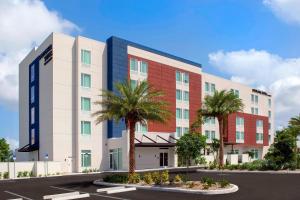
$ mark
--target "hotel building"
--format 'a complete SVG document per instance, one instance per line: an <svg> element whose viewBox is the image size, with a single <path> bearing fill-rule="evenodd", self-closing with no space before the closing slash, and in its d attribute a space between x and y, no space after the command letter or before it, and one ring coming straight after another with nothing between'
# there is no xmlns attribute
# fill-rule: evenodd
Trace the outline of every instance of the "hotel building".
<svg viewBox="0 0 300 200"><path fill-rule="evenodd" d="M186 133L196 118L196 111L200 108L205 96L210 95L216 90L233 90L243 101L245 105L243 112L233 114L229 116L228 121L227 133L225 137L225 154L234 153L240 155L248 151L253 151L256 159L262 158L274 138L274 103L271 95L244 85L209 74L203 72L200 64L116 37L109 37L106 42L98 41L80 36L74 37L53 32L39 47L32 50L20 64L19 69L19 134L20 148L16 160L23 161L41 161L45 160L61 162L65 172L79 172L89 168L102 170L128 170L129 139L124 122L116 123L112 121L104 122L96 125L95 118L90 114L102 108L92 103L102 98L99 96L101 88L115 91L114 83L130 79L133 87L145 79L157 89L162 90L165 94L164 99L170 103L169 108L173 115L165 124L148 122L146 127L137 123L135 140L137 169L165 167L177 167L178 159L174 151L176 140ZM206 120L202 127L202 134L207 135L207 143L219 137L217 119ZM205 152L209 157L209 151Z"/></svg>

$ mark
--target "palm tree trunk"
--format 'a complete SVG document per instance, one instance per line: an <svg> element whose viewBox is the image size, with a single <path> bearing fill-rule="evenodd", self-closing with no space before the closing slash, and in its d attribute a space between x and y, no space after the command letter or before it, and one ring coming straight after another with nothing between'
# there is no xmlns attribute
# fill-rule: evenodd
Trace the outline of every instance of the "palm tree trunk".
<svg viewBox="0 0 300 200"><path fill-rule="evenodd" d="M133 174L135 171L135 142L134 144L135 136L135 124L137 124L133 121L129 121L130 141L129 158L129 174Z"/></svg>
<svg viewBox="0 0 300 200"><path fill-rule="evenodd" d="M225 120L221 117L218 117L219 127L220 144L219 153L219 166L220 168L224 166L224 142L223 138L224 128L223 120Z"/></svg>

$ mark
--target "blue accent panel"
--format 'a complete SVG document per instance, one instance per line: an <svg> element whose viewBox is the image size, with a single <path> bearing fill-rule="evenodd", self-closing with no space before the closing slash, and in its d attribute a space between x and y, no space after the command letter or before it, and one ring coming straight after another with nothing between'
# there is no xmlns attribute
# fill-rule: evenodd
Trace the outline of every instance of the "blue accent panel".
<svg viewBox="0 0 300 200"><path fill-rule="evenodd" d="M113 84L117 82L122 82L126 80L127 80L128 74L128 66L127 47L127 42L121 39L112 37L107 40L107 53L108 71L107 69L108 75L107 80L108 90L110 90L114 92L117 92ZM107 136L108 138L117 137L121 137L122 135L122 131L126 129L125 123L122 121L118 123L114 122L110 120L109 122L108 120L108 132Z"/></svg>
<svg viewBox="0 0 300 200"><path fill-rule="evenodd" d="M49 45L29 66L29 114L29 139L30 151L38 150L39 148L40 124L39 119L39 69L39 65L40 61L45 55L51 51L52 51L52 45ZM34 87L34 101L32 104L31 101L31 87ZM34 108L34 122L32 125L31 120L31 109ZM32 133L31 130L34 129L34 133L35 143L33 144L32 145L31 136ZM35 66L33 67L34 73L34 78L35 79L31 80L31 74L32 66ZM50 60L48 58L47 64Z"/></svg>

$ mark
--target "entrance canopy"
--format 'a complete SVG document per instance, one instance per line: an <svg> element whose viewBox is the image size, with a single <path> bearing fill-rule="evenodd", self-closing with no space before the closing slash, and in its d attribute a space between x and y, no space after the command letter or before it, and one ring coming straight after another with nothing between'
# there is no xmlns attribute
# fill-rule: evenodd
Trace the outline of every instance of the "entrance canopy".
<svg viewBox="0 0 300 200"><path fill-rule="evenodd" d="M163 134L157 135L159 134L142 134L137 138L136 136L135 141L135 147L173 147L176 145L176 141L177 139L170 135L163 136Z"/></svg>

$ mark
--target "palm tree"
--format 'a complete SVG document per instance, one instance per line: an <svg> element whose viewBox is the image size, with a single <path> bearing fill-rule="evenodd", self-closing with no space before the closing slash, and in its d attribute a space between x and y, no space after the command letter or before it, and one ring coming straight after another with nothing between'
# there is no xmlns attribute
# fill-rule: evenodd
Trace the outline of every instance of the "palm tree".
<svg viewBox="0 0 300 200"><path fill-rule="evenodd" d="M292 126L293 126L300 129L300 113L299 115L291 118L289 122L289 125Z"/></svg>
<svg viewBox="0 0 300 200"><path fill-rule="evenodd" d="M220 92L216 91L215 92L212 96L209 95L205 96L205 98L202 106L203 107L198 110L198 121L202 123L205 119L213 117L217 118L219 125L220 146L219 153L219 166L223 168L224 146L224 136L226 132L228 117L230 114L243 111L244 105L241 99L231 91L221 90Z"/></svg>
<svg viewBox="0 0 300 200"><path fill-rule="evenodd" d="M164 123L166 121L170 114L169 110L167 108L168 104L160 98L164 96L163 92L156 90L145 81L144 81L139 84L134 88L131 86L130 81L126 81L122 83L116 83L115 88L117 89L117 93L111 92L113 91L103 90L101 95L102 100L95 102L96 105L100 105L102 109L92 114L96 117L96 123L98 124L104 121L109 120L115 120L115 122L119 122L121 120L125 120L126 130L130 129L129 130L130 137L129 164L129 173L133 174L135 170L135 151L134 147L135 133L135 126L137 122L139 122L144 125L146 125L147 121L151 121Z"/></svg>

